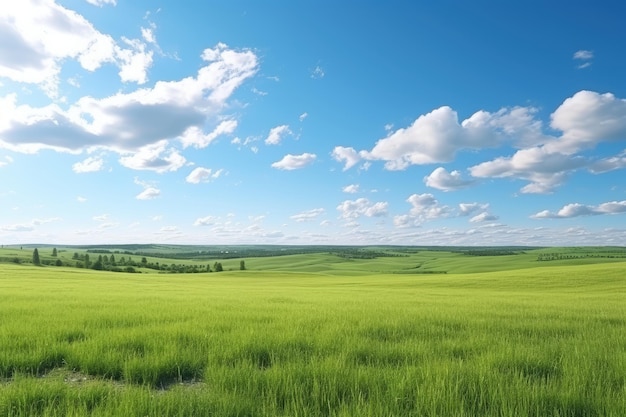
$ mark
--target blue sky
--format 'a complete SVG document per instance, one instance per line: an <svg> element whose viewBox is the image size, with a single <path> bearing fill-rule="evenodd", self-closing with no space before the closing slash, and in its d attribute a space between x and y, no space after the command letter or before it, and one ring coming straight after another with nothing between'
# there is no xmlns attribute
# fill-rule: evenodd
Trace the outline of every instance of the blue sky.
<svg viewBox="0 0 626 417"><path fill-rule="evenodd" d="M626 45L625 6L617 1L540 2L458 1L276 1L180 2L161 0L24 0L0 4L0 241L4 244L28 243L337 244L460 245L626 245Z"/></svg>

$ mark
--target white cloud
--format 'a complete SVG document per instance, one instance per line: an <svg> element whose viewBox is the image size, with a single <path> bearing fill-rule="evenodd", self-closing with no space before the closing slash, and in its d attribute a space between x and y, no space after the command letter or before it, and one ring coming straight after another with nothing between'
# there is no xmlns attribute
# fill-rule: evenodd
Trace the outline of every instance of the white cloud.
<svg viewBox="0 0 626 417"><path fill-rule="evenodd" d="M99 222L104 222L108 220L109 219L109 215L107 214L101 214L103 215L93 216L92 219Z"/></svg>
<svg viewBox="0 0 626 417"><path fill-rule="evenodd" d="M350 147L337 146L333 150L331 156L338 162L344 162L343 172L349 169L360 162L362 158L360 154L354 148Z"/></svg>
<svg viewBox="0 0 626 417"><path fill-rule="evenodd" d="M62 219L55 217L54 218L40 219L34 219L27 223L19 224L15 224L0 226L0 231L15 232L26 232L33 231L39 226L49 223L59 221Z"/></svg>
<svg viewBox="0 0 626 417"><path fill-rule="evenodd" d="M483 212L471 218L469 222L473 223L492 222L498 220L499 218L498 216L491 214L487 212Z"/></svg>
<svg viewBox="0 0 626 417"><path fill-rule="evenodd" d="M79 196L75 199L80 203L84 203L88 200L85 197Z"/></svg>
<svg viewBox="0 0 626 417"><path fill-rule="evenodd" d="M279 144L284 137L292 134L291 130L290 130L288 125L281 125L271 129L268 136L265 140L265 144L270 145L275 145Z"/></svg>
<svg viewBox="0 0 626 417"><path fill-rule="evenodd" d="M574 59L583 60L589 60L593 58L594 56L593 52L588 50L579 50L574 53L573 57Z"/></svg>
<svg viewBox="0 0 626 417"><path fill-rule="evenodd" d="M114 6L116 5L116 0L86 0L88 3L96 6L101 7L106 4L110 4Z"/></svg>
<svg viewBox="0 0 626 417"><path fill-rule="evenodd" d="M586 165L587 161L583 158L549 151L546 147L534 147L517 151L512 157L500 157L494 160L479 164L469 169L472 176L482 178L502 178L509 177L525 179L532 182L521 189L522 193L534 193L545 194L553 192L555 188L561 185L570 172Z"/></svg>
<svg viewBox="0 0 626 417"><path fill-rule="evenodd" d="M143 187L145 189L135 197L139 200L147 200L154 199L160 196L161 192L159 189L147 182L142 181L136 178L135 177L134 183Z"/></svg>
<svg viewBox="0 0 626 417"><path fill-rule="evenodd" d="M149 200L154 199L160 196L161 193L160 190L154 187L148 187L136 196L136 199L141 200Z"/></svg>
<svg viewBox="0 0 626 417"><path fill-rule="evenodd" d="M448 206L442 206L435 198L432 194L426 193L422 194L412 194L406 201L410 203L412 207L411 206L410 215L417 216L426 219L434 219L447 216L449 211Z"/></svg>
<svg viewBox="0 0 626 417"><path fill-rule="evenodd" d="M167 149L167 141L163 140L156 143L144 146L131 156L125 156L120 158L119 163L128 168L136 170L149 170L161 173L176 171L186 164L186 160L179 152L172 148Z"/></svg>
<svg viewBox="0 0 626 417"><path fill-rule="evenodd" d="M255 94L256 94L260 96L265 96L269 94L265 91L260 90L254 87L250 90Z"/></svg>
<svg viewBox="0 0 626 417"><path fill-rule="evenodd" d="M545 210L532 215L531 218L539 219L550 218L558 219L559 218L570 218L584 216L610 214L615 214L626 213L626 200L622 201L616 201L604 203L597 206L586 205L577 203L568 204L562 207L559 211L555 213Z"/></svg>
<svg viewBox="0 0 626 417"><path fill-rule="evenodd" d="M4 159L4 161L0 160L0 167L6 166L7 165L13 162L13 158L9 156L5 156Z"/></svg>
<svg viewBox="0 0 626 417"><path fill-rule="evenodd" d="M84 173L100 171L102 169L104 162L102 158L96 157L89 157L81 162L76 163L72 165L72 170L76 173Z"/></svg>
<svg viewBox="0 0 626 417"><path fill-rule="evenodd" d="M141 27L141 31L143 39L147 42L152 44L156 44L156 37L154 33L154 25L152 25L149 28Z"/></svg>
<svg viewBox="0 0 626 417"><path fill-rule="evenodd" d="M385 167L389 170L403 170L411 165L450 162L459 150L466 149L479 149L496 146L506 138L515 137L526 140L537 132L540 123L531 122L534 109L517 107L510 109L503 109L495 113L480 111L460 123L456 112L447 106L443 106L417 118L412 125L406 128L402 128L390 133L387 137L378 141L372 150L361 154L365 159L386 161Z"/></svg>
<svg viewBox="0 0 626 417"><path fill-rule="evenodd" d="M345 219L356 219L362 216L369 217L377 217L386 216L388 211L388 202L381 202L371 203L367 198L360 198L356 200L346 200L337 206L337 210L340 212L340 216Z"/></svg>
<svg viewBox="0 0 626 417"><path fill-rule="evenodd" d="M303 222L312 221L316 219L321 215L325 213L325 209L321 208L318 208L314 209L302 212L295 215L290 216L291 219L297 222Z"/></svg>
<svg viewBox="0 0 626 417"><path fill-rule="evenodd" d="M605 158L592 163L589 167L590 172L596 174L603 173L615 170L620 169L626 168L626 151L614 157Z"/></svg>
<svg viewBox="0 0 626 417"><path fill-rule="evenodd" d="M574 59L580 61L584 61L576 67L579 69L582 69L591 66L591 61L594 57L593 51L587 50L579 50L574 53L573 58Z"/></svg>
<svg viewBox="0 0 626 417"><path fill-rule="evenodd" d="M32 231L36 228L31 224L12 224L10 225L0 226L0 230L8 232L25 232Z"/></svg>
<svg viewBox="0 0 626 417"><path fill-rule="evenodd" d="M423 194L413 194L407 198L407 202L411 204L411 208L409 213L404 215L399 215L394 217L394 225L401 228L408 227L415 227L419 226L424 222L428 220L432 220L449 216L450 212L450 207L440 204L432 194L428 193Z"/></svg>
<svg viewBox="0 0 626 417"><path fill-rule="evenodd" d="M308 113L306 112L302 113L299 117L299 121L303 121L308 117Z"/></svg>
<svg viewBox="0 0 626 417"><path fill-rule="evenodd" d="M445 191L451 191L461 189L470 185L474 182L470 180L462 180L460 171L453 171L449 173L444 167L438 167L428 176L424 178L425 184L430 187Z"/></svg>
<svg viewBox="0 0 626 417"><path fill-rule="evenodd" d="M157 81L153 88L142 88L129 93L119 92L112 96L101 99L85 96L65 110L55 104L38 108L17 104L16 94L0 97L0 146L20 152L34 152L40 149L51 149L76 152L94 148L103 148L123 154L139 150L148 145L164 148L163 142L180 137L184 145L205 146L218 135L232 131L236 125L234 120L222 121L210 134L203 136L194 133L193 127L199 129L219 117L219 113L234 90L249 77L256 73L258 62L256 55L249 50L239 51L229 49L223 44L218 44L215 48L204 50L203 57L209 62L199 70L196 77L188 77L178 81ZM140 166L144 164L128 163L129 167Z"/></svg>
<svg viewBox="0 0 626 417"><path fill-rule="evenodd" d="M124 49L117 47L115 48L120 68L119 74L120 78L123 82L135 82L139 84L145 84L147 81L147 71L151 66L153 62L153 51L146 51L146 46L142 41L135 39L129 39L122 36L122 40L132 49Z"/></svg>
<svg viewBox="0 0 626 417"><path fill-rule="evenodd" d="M566 99L551 116L551 127L564 132L557 140L546 145L552 151L567 154L573 154L583 149L592 148L600 142L605 142L623 140L626 135L626 100L617 98L611 93L601 94L590 91L580 91L570 98Z"/></svg>
<svg viewBox="0 0 626 417"><path fill-rule="evenodd" d="M345 186L342 190L343 192L353 194L359 192L359 188L360 188L358 184L352 184Z"/></svg>
<svg viewBox="0 0 626 417"><path fill-rule="evenodd" d="M324 77L325 76L325 72L323 68L318 65L312 70L311 74L311 78L316 79L320 79Z"/></svg>
<svg viewBox="0 0 626 417"><path fill-rule="evenodd" d="M304 153L300 155L296 155L288 154L279 161L272 163L271 167L283 170L292 170L304 168L314 162L316 158L315 154L308 153Z"/></svg>
<svg viewBox="0 0 626 417"><path fill-rule="evenodd" d="M199 218L194 222L194 226L211 226L215 224L217 221L219 219L213 216L207 216L205 217Z"/></svg>
<svg viewBox="0 0 626 417"><path fill-rule="evenodd" d="M218 126L211 132L205 135L199 126L191 126L181 135L180 139L184 148L191 146L200 149L205 148L217 138L222 135L233 133L238 125L238 121L230 119L228 120L224 120L218 124Z"/></svg>
<svg viewBox="0 0 626 417"><path fill-rule="evenodd" d="M485 210L489 207L489 204L482 204L474 202L475 203L460 203L459 205L459 209L462 216L468 216L478 211Z"/></svg>
<svg viewBox="0 0 626 417"><path fill-rule="evenodd" d="M211 169L199 167L193 170L186 178L186 182L194 184L198 184L202 182L209 182L220 177L223 172L222 168L214 172Z"/></svg>
<svg viewBox="0 0 626 417"><path fill-rule="evenodd" d="M120 70L119 74L122 81L146 82L146 73L152 62L152 51L145 51L145 44L139 41L122 38L124 45L118 45L111 36L99 32L81 15L58 4L53 0L20 0L19 8L4 1L0 6L0 37L5 41L0 44L0 54L3 58L0 64L0 77L6 77L14 81L38 85L51 97L58 97L59 76L63 63L69 60L76 60L86 71L94 71L107 62L117 65ZM105 3L116 4L110 0L90 0L91 3L100 6Z"/></svg>

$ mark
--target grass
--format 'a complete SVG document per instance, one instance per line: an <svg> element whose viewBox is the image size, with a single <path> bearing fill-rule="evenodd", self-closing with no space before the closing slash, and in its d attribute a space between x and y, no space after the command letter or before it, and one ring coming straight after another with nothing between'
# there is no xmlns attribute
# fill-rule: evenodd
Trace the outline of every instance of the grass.
<svg viewBox="0 0 626 417"><path fill-rule="evenodd" d="M213 274L173 275L108 273L74 269L0 265L0 416L421 416L623 416L626 405L626 262L581 266L549 266L472 274L381 274L377 269L398 266L408 258L380 258L371 261L331 262L334 258L323 254L277 258L246 262L272 271L236 271ZM486 267L497 262L442 252L422 255L431 266L455 263L461 257Z"/></svg>

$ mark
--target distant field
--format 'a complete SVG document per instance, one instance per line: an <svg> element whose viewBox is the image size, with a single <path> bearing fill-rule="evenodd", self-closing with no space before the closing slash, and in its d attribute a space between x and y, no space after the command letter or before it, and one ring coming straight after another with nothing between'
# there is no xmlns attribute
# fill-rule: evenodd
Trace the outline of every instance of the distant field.
<svg viewBox="0 0 626 417"><path fill-rule="evenodd" d="M485 257L435 251L421 251L407 256L369 259L345 259L326 253L245 259L250 270L237 271L238 260L224 260L227 271L208 274L126 274L60 267L38 267L8 263L0 265L0 416L512 416L624 416L626 399L626 263L612 258L592 258L585 261L610 263L563 266L565 260L537 261L538 253ZM499 272L470 273L476 270L488 271L500 267ZM25 262L33 248L23 249ZM72 253L61 252L58 256L71 258ZM47 257L50 248L40 249Z"/></svg>
<svg viewBox="0 0 626 417"><path fill-rule="evenodd" d="M213 247L195 246L123 245L106 247L58 247L56 256L52 256L53 246L38 247L43 264L53 266L57 261L66 267L84 266L83 256L88 255L92 266L99 257L115 255L118 269L123 269L127 264L120 261L131 261L136 272L147 273L169 273L172 266L177 266L177 272L183 271L182 266L204 273L208 266L214 271L214 262L220 262L226 271L240 270L240 261L244 259L247 270L316 273L339 275L416 274L471 273L523 269L541 266L559 266L622 262L626 262L626 247L518 248L470 248L364 247L306 247L240 246ZM0 263L31 263L35 245L0 248ZM140 262L145 258L146 264Z"/></svg>

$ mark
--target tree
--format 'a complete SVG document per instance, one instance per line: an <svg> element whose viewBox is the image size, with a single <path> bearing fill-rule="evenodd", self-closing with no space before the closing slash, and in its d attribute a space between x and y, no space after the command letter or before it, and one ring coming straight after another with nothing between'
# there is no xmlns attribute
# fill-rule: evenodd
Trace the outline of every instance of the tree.
<svg viewBox="0 0 626 417"><path fill-rule="evenodd" d="M240 263L240 270L244 270L246 269L245 265L245 261L243 260L241 260Z"/></svg>
<svg viewBox="0 0 626 417"><path fill-rule="evenodd" d="M219 262L215 262L214 267L215 272L219 272L223 271L223 268L221 263Z"/></svg>
<svg viewBox="0 0 626 417"><path fill-rule="evenodd" d="M102 256L99 256L96 262L92 265L92 269L97 270L103 270L103 260Z"/></svg>
<svg viewBox="0 0 626 417"><path fill-rule="evenodd" d="M61 260L59 259L57 259L55 263L56 266L63 266L63 264Z"/></svg>
<svg viewBox="0 0 626 417"><path fill-rule="evenodd" d="M52 256L55 257L57 257L57 249L55 248L53 248L52 252Z"/></svg>
<svg viewBox="0 0 626 417"><path fill-rule="evenodd" d="M34 265L41 265L41 262L37 247L35 248L33 252L33 254L32 261Z"/></svg>
<svg viewBox="0 0 626 417"><path fill-rule="evenodd" d="M78 260L79 258L79 254L76 252L75 252L72 258L74 260Z"/></svg>

